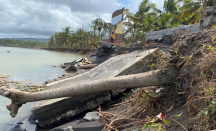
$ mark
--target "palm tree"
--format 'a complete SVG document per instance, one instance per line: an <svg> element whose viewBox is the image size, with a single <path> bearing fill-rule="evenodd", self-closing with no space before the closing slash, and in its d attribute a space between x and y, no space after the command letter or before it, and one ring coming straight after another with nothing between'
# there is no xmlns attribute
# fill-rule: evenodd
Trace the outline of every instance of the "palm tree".
<svg viewBox="0 0 216 131"><path fill-rule="evenodd" d="M124 22L124 24L127 28L127 29L124 34L127 35L129 33L133 34L132 35L132 37L134 40L136 31L137 27L136 29L137 26L136 23L135 23L128 21L129 22Z"/></svg>
<svg viewBox="0 0 216 131"><path fill-rule="evenodd" d="M91 29L92 27L94 31L94 35L97 33L95 33L97 29L98 31L98 38L100 35L100 33L103 27L104 27L104 23L106 23L100 18L98 18L93 21L92 22L90 26L91 26Z"/></svg>
<svg viewBox="0 0 216 131"><path fill-rule="evenodd" d="M61 29L63 30L63 31L61 35L64 42L63 41L63 45L68 46L68 42L67 41L68 37L71 33L73 31L70 31L70 27L66 27Z"/></svg>
<svg viewBox="0 0 216 131"><path fill-rule="evenodd" d="M178 16L177 15L178 19L183 23L181 24L194 24L198 22L201 16L201 11L203 10L203 6L201 6L201 2L186 2L188 3L184 3L184 5L180 8L180 12Z"/></svg>
<svg viewBox="0 0 216 131"><path fill-rule="evenodd" d="M149 3L149 0L143 0L140 5L139 8L138 12L135 14L135 17L137 17L138 23L141 25L143 21L143 20L145 17L145 15L149 14L150 10L151 11L158 13L160 13L162 12L158 9L157 9L155 4L151 3Z"/></svg>
<svg viewBox="0 0 216 131"><path fill-rule="evenodd" d="M164 2L164 6L163 7L165 12L168 13L176 13L177 11L177 5L178 1L174 0L165 0Z"/></svg>
<svg viewBox="0 0 216 131"><path fill-rule="evenodd" d="M183 1L184 3L184 4L180 9L180 14L177 16L180 21L184 24L194 24L198 22L199 22L201 15L202 10L207 6L215 6L216 4L216 0L199 0L196 2L194 2L190 0L180 0L178 1Z"/></svg>
<svg viewBox="0 0 216 131"><path fill-rule="evenodd" d="M100 36L101 31L104 26L104 22L105 23L102 19L96 19L97 23L97 28L99 33L98 36Z"/></svg>
<svg viewBox="0 0 216 131"><path fill-rule="evenodd" d="M69 27L62 28L63 32L67 35L70 35L72 31L70 31L70 27Z"/></svg>
<svg viewBox="0 0 216 131"><path fill-rule="evenodd" d="M156 12L151 12L147 14L146 14L144 19L143 22L143 31L145 32L154 30L158 30L159 28L158 24L159 18Z"/></svg>
<svg viewBox="0 0 216 131"><path fill-rule="evenodd" d="M137 28L136 35L137 39L140 39L145 33L145 32L149 30L146 22L147 17L150 20L152 20L153 16L154 15L158 13L160 13L162 12L158 9L157 9L155 4L149 3L149 0L143 0L140 5L139 8L138 12L136 14L132 14L130 13L127 15L128 19L134 23L136 25L133 25ZM150 11L153 11L153 13L150 13ZM151 15L151 19L150 17Z"/></svg>
<svg viewBox="0 0 216 131"><path fill-rule="evenodd" d="M48 48L54 48L55 44L55 40L54 35L52 35L49 40L48 44Z"/></svg>

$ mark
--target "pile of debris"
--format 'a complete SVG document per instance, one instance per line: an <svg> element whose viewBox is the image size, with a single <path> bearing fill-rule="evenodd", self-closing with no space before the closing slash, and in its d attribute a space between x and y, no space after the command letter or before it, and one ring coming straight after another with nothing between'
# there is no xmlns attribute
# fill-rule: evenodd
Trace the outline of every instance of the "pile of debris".
<svg viewBox="0 0 216 131"><path fill-rule="evenodd" d="M91 64L93 63L86 58L88 57L83 57L85 58L81 58L70 63L63 63L65 64L61 65L61 68L65 69L65 71L77 71L77 69L89 69L93 68L97 66L97 64Z"/></svg>
<svg viewBox="0 0 216 131"><path fill-rule="evenodd" d="M177 40L170 51L170 55L169 59L158 59L159 67L157 68L162 68L172 66L177 66L180 70L180 75L177 83L173 85L154 87L145 88L126 94L127 98L120 104L115 107L115 113L112 113L106 110L104 111L99 110L104 126L104 130L122 130L127 129L158 130L163 130L177 131L188 130L195 131L212 130L216 128L215 122L216 106L216 99L215 95L216 91L215 87L216 83L215 79L216 77L216 30L209 30L211 29L189 34L182 36L181 39ZM160 121L157 117L158 114L164 114L162 119Z"/></svg>

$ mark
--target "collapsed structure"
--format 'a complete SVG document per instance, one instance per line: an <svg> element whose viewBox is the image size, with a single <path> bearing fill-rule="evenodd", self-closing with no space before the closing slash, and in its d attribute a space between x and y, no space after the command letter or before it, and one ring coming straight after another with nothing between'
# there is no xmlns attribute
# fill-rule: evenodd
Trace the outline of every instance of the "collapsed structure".
<svg viewBox="0 0 216 131"><path fill-rule="evenodd" d="M100 40L99 43L100 47L106 47L110 48L113 45L121 46L123 45L122 42L123 26L124 21L122 20L124 20L124 16L128 14L129 13L129 9L121 8L123 9L117 10L112 14L112 18L111 23L105 23L104 26L103 31L104 29L101 42ZM111 33L114 32L115 36L115 40L112 44L111 41Z"/></svg>

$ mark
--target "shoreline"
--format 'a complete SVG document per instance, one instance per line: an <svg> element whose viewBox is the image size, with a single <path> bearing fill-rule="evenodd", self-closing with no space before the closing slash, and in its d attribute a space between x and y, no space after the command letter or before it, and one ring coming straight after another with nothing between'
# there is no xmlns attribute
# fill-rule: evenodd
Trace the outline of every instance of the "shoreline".
<svg viewBox="0 0 216 131"><path fill-rule="evenodd" d="M25 108L25 111L20 110L19 113L22 114L15 118L5 123L1 124L1 129L2 127L1 131L2 130L6 129L5 130L9 129L7 130L18 131L16 130L20 131L16 128L19 127L17 126L22 127L24 126L31 127L26 130L31 130L36 128L36 125L32 125L29 121L28 118L32 115L31 110L34 106L35 103L31 103L31 107L25 104L24 104L22 108ZM71 77L75 75L77 73L71 72L65 72L64 74L59 74L57 77L50 79L50 81L54 81L56 78L56 82L59 79L64 79L66 77ZM4 48L5 47L9 50L11 49L9 48L15 48L19 49L17 48L24 49L31 49L35 50L36 49L31 48L15 47L10 47L4 46L0 46L0 47ZM55 67L58 68L63 71L64 71L61 67L60 69L60 64L59 64ZM4 78L8 76L6 75L1 74L0 77ZM10 81L15 83L17 83L12 80L9 80L10 83ZM24 123L20 125L16 123L20 123L18 122ZM43 49L39 49L37 48L36 50L45 50ZM45 80L42 82L44 83L47 81ZM37 85L39 84L35 84L33 85ZM49 66L48 63L47 66ZM9 114L10 113L6 114L9 115ZM84 56L79 56L82 57ZM65 61L67 60L62 60ZM53 52L55 52L54 50ZM23 129L25 129L24 127ZM30 113L27 113L28 112Z"/></svg>
<svg viewBox="0 0 216 131"><path fill-rule="evenodd" d="M63 52L71 53L75 54L84 55L88 55L92 52L98 49L75 49L61 48L42 48L42 49L50 51Z"/></svg>
<svg viewBox="0 0 216 131"><path fill-rule="evenodd" d="M27 48L23 47L9 46L4 46L0 45L0 47L8 47L17 48L28 49L41 50L45 50L59 52L71 53L76 54L83 55L87 55L96 50L98 49L76 49L62 48Z"/></svg>
<svg viewBox="0 0 216 131"><path fill-rule="evenodd" d="M63 49L44 49L46 50L62 52L76 53L83 54L88 54L88 59L93 62L97 62L98 64L102 63L112 57L116 55L127 53L128 53L126 49L116 51L116 49L112 49L109 51L105 51L105 52L101 54L101 50L95 49L97 50L89 49L65 49L61 48ZM24 123L23 126L18 125L20 124L15 123L14 125L15 126L10 128L14 129L12 128L16 129L17 125L21 127L24 129L29 130L27 129L34 128L36 126L37 126L36 130L34 131L40 131L45 129L42 128L38 128L38 126L37 125L28 124L29 122L29 120L27 120L27 117L31 117L33 115L32 113L28 116L22 117L18 117L14 120L20 121L18 120L21 120L20 122ZM85 70L81 69L79 69L75 72L68 72L65 74L52 80L48 81L47 82L46 84L50 83L64 79L66 79L78 75L76 74L81 74L89 71L89 69ZM21 121L25 118L26 121ZM29 111L31 112L31 109L29 107ZM70 122L67 122L63 124L66 124ZM45 130L49 130L50 129L46 129ZM135 50L137 50L136 48ZM27 124L27 128L26 126ZM51 129L53 129L52 127ZM23 127L24 126L26 127Z"/></svg>

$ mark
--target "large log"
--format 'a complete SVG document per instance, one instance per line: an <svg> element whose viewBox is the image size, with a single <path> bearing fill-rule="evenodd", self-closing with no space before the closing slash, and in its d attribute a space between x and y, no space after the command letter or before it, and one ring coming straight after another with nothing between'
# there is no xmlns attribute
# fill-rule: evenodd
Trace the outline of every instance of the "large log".
<svg viewBox="0 0 216 131"><path fill-rule="evenodd" d="M74 85L70 85L60 89L55 89L32 93L24 92L11 88L4 87L0 87L0 95L7 97L12 100L12 104L7 105L8 110L12 111L11 112L11 117L15 117L19 109L23 103L30 102L38 101L57 98L68 97L76 97L82 95L86 95L94 93L100 92L117 89L131 88L135 88L153 86L164 85L171 84L176 81L176 79L178 76L179 72L177 68L171 67L170 68L157 70L138 74L122 76L117 77L98 80L93 81L89 82L85 82L78 84Z"/></svg>

